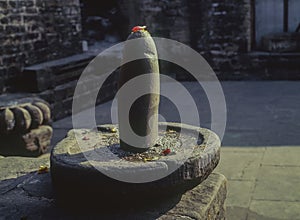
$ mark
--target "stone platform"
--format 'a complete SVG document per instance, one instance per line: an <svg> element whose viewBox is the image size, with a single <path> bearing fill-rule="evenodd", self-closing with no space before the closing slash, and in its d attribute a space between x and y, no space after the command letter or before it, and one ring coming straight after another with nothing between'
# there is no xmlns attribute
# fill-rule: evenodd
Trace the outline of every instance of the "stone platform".
<svg viewBox="0 0 300 220"><path fill-rule="evenodd" d="M82 129L77 129L71 130L66 138L53 148L50 159L51 163L51 171L53 184L58 200L64 204L71 204L76 207L82 200L78 201L78 195L85 201L85 205L90 206L95 206L89 201L101 198L102 201L106 201L106 208L110 208L111 205L122 204L122 207L129 203L135 206L144 206L140 200L141 197L148 198L149 202L155 202L163 198L171 195L180 194L196 186L208 177L217 165L220 158L220 141L217 135L211 131L207 129L176 123L159 123L159 137L157 144L144 153L132 154L123 150L118 147L119 140L117 125L104 125L98 126L96 130ZM166 146L169 146L170 154L166 155L162 154Z"/></svg>
<svg viewBox="0 0 300 220"><path fill-rule="evenodd" d="M0 208L1 218L6 219L85 219L162 219L225 219L225 209L224 204L227 191L226 186L227 182L225 177L221 174L217 173L213 173L204 181L196 187L188 191L181 196L176 196L163 201L159 201L154 205L141 209L132 208L120 211L118 206L112 206L112 213L107 213L103 208L105 201L100 198L96 201L92 201L97 205L97 210L81 209L74 209L69 210L63 209L57 206L52 187L50 173L39 174L36 172L32 172L26 175L11 179L7 179L0 182ZM23 163L32 166L40 164L47 164L46 159L44 155L40 160L35 159L35 163L28 163L29 158L19 158L18 163ZM0 163L1 170L5 164ZM147 198L141 198L141 200L147 200ZM80 202L84 205L84 200ZM1 161L5 161L3 158Z"/></svg>

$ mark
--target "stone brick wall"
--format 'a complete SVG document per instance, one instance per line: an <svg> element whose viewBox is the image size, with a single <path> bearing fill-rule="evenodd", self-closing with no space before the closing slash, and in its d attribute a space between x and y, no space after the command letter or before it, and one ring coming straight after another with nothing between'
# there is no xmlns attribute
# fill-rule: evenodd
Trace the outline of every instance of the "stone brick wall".
<svg viewBox="0 0 300 220"><path fill-rule="evenodd" d="M130 26L134 26L140 24L146 24L151 32L153 36L165 37L173 39L189 45L201 53L218 74L239 73L243 68L239 61L239 55L250 50L250 32L251 28L250 19L250 0L162 0L148 0L140 1L136 0L130 1L120 0L120 6L124 14L130 18Z"/></svg>
<svg viewBox="0 0 300 220"><path fill-rule="evenodd" d="M45 61L59 58L80 52L81 48L80 39L81 41L81 24L80 5L79 0L66 0L62 1L56 0L0 0L0 95L6 88L10 79L19 74L25 66Z"/></svg>
<svg viewBox="0 0 300 220"><path fill-rule="evenodd" d="M189 16L188 3L187 5L188 0L142 0L144 1L136 0L127 1L125 0L119 0L120 7L124 15L129 18L129 28L138 25L147 25L148 31L149 29L153 36L170 38L184 43L189 44L190 40Z"/></svg>
<svg viewBox="0 0 300 220"><path fill-rule="evenodd" d="M199 36L196 47L197 51L205 51L205 55L209 63L213 67L217 74L239 73L243 68L240 62L240 54L245 53L250 49L250 27L251 29L250 20L250 0L215 0L213 1L202 1L203 4L207 4L207 6L203 7L204 21L201 36Z"/></svg>

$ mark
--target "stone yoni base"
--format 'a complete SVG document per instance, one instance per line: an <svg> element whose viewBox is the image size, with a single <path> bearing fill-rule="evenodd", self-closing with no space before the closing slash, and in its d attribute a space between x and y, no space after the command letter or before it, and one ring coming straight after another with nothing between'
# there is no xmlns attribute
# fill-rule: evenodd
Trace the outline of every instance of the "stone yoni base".
<svg viewBox="0 0 300 220"><path fill-rule="evenodd" d="M171 195L182 193L196 186L208 177L208 176L218 164L220 156L220 141L216 134L207 129L181 124L168 122L159 124L159 132L162 136L156 147L151 148L147 154L148 155L138 154L144 160L138 161L137 155L128 155L119 149L118 144L118 130L116 125L104 125L98 126L98 130L80 129L73 130L69 132L67 137L53 148L50 159L51 163L51 173L53 185L58 199L68 204L75 203L74 205L78 204L78 197L87 199L86 204L91 200L96 200L101 197L102 201L106 201L108 208L113 204L135 204L134 207L142 205L139 198L147 198L147 201L153 200L154 203L162 198L167 198ZM162 155L162 151L166 148L167 145L171 153L167 155ZM171 134L178 136L180 130L180 138L171 138ZM91 207L94 203L88 205Z"/></svg>

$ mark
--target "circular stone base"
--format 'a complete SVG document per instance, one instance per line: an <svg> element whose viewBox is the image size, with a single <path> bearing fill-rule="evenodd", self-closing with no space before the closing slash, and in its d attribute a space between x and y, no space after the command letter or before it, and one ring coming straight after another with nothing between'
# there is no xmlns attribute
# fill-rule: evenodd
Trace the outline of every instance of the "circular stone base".
<svg viewBox="0 0 300 220"><path fill-rule="evenodd" d="M79 199L86 199L86 201L94 201L94 199L102 199L107 205L131 201L130 206L136 201L137 205L141 205L141 201L154 199L172 193L181 193L197 185L209 176L218 163L220 158L220 141L216 134L207 129L176 123L159 123L159 132L160 136L157 144L144 153L132 153L123 151L119 147L118 129L116 125L103 125L94 130L81 129L77 130L71 130L66 138L53 148L51 155L51 173L53 184L58 200L75 203Z"/></svg>

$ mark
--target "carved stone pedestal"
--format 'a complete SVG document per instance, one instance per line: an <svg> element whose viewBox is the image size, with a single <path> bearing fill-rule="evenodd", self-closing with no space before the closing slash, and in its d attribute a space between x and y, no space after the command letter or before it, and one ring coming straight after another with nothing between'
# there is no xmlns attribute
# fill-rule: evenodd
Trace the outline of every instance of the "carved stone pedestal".
<svg viewBox="0 0 300 220"><path fill-rule="evenodd" d="M159 124L160 138L155 146L143 153L133 153L122 151L119 146L118 127L114 125L102 125L93 130L85 129L72 130L65 139L53 148L50 159L52 180L58 204L78 209L86 208L100 210L104 212L113 213L116 207L119 212L133 208L142 210L146 207L155 207L160 203L164 205L170 203L170 198L176 197L178 202L173 201L173 208L181 199L181 195L185 195L187 191L191 190L189 197L194 193L198 194L197 189L200 183L207 178L218 164L220 157L220 140L216 134L207 129L187 125L167 122ZM207 196L213 201L216 193ZM187 198L186 209L189 211ZM215 190L219 191L222 184ZM197 202L201 203L201 199Z"/></svg>

